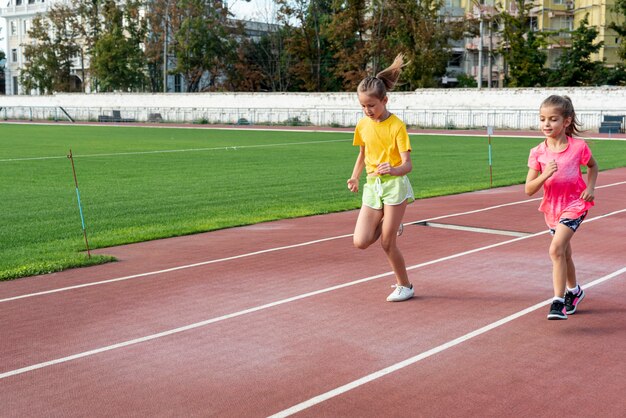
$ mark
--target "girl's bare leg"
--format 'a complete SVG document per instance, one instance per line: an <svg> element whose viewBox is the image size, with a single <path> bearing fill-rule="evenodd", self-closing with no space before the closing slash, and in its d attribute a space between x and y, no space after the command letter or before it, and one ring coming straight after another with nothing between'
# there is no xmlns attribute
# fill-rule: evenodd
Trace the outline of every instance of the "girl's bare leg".
<svg viewBox="0 0 626 418"><path fill-rule="evenodd" d="M549 254L553 264L553 284L555 297L563 298L566 284L571 284L572 280L576 281L575 270L571 255L571 250L570 241L574 233L570 228L562 224L558 224L556 228L555 234L550 245ZM575 283L571 286L575 287Z"/></svg>
<svg viewBox="0 0 626 418"><path fill-rule="evenodd" d="M383 218L383 210L377 210L364 205L363 205L360 210L356 224L353 239L354 247L361 249L366 249L380 237L382 229L381 219Z"/></svg>
<svg viewBox="0 0 626 418"><path fill-rule="evenodd" d="M567 286L570 288L574 288L577 284L577 280L575 266L572 258L572 254L571 241L567 247L566 253L567 267Z"/></svg>
<svg viewBox="0 0 626 418"><path fill-rule="evenodd" d="M385 205L383 209L384 213L381 235L381 245L387 256L390 264L396 276L397 284L406 287L410 287L411 283L409 281L404 258L397 245L397 234L398 228L402 220L408 203L405 200L402 204L396 205Z"/></svg>

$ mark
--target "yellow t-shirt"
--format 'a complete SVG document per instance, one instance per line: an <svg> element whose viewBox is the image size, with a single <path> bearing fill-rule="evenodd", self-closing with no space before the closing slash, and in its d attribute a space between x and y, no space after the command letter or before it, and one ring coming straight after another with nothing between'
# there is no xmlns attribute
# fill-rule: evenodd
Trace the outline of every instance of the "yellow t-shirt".
<svg viewBox="0 0 626 418"><path fill-rule="evenodd" d="M411 151L411 147L409 137L405 125L395 114L391 114L387 119L381 122L377 122L367 117L362 118L357 124L354 134L353 145L358 146L365 146L365 158L366 172L369 174L375 172L378 164L388 161L393 168L402 165L401 152Z"/></svg>

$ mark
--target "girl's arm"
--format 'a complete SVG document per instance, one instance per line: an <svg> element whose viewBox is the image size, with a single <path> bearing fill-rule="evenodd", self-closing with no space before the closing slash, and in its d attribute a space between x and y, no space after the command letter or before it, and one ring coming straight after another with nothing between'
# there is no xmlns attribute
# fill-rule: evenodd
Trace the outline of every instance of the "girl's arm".
<svg viewBox="0 0 626 418"><path fill-rule="evenodd" d="M543 172L530 168L528 172L525 184L525 192L528 196L532 196L538 191L539 191L547 179L551 177L558 169L555 161L552 161L546 165Z"/></svg>
<svg viewBox="0 0 626 418"><path fill-rule="evenodd" d="M377 167L376 173L380 175L388 174L394 176L402 176L407 174L412 171L412 164L410 156L410 150L405 152L399 152L402 160L401 166L393 167L387 162L379 164Z"/></svg>
<svg viewBox="0 0 626 418"><path fill-rule="evenodd" d="M593 201L594 199L595 186L598 174L599 169L598 165L596 161L592 156L587 164L588 169L587 172L587 187L581 194L580 198L586 201Z"/></svg>
<svg viewBox="0 0 626 418"><path fill-rule="evenodd" d="M365 164L365 146L360 146L359 154L358 154L352 174L350 179L347 180L347 183L349 190L355 193L359 191L359 178L364 168Z"/></svg>

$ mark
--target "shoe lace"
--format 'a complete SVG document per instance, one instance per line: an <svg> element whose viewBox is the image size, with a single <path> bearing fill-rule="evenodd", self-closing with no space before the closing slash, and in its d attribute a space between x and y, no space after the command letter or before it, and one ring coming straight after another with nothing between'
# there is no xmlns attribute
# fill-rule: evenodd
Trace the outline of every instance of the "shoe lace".
<svg viewBox="0 0 626 418"><path fill-rule="evenodd" d="M399 295L402 292L403 286L397 285L398 284L395 284L391 285L391 288L395 288L396 289L395 292L396 293Z"/></svg>
<svg viewBox="0 0 626 418"><path fill-rule="evenodd" d="M389 287L394 288L395 288L397 294L401 294L404 289L411 289L411 287L402 286L400 285L394 284Z"/></svg>
<svg viewBox="0 0 626 418"><path fill-rule="evenodd" d="M565 295L564 300L565 305L571 305L574 299L575 295L571 292L567 291Z"/></svg>

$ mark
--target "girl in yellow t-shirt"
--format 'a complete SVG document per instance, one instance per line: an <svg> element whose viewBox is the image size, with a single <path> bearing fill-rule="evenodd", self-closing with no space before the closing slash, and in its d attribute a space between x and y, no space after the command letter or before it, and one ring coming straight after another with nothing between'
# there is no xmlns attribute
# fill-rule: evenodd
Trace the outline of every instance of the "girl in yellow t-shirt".
<svg viewBox="0 0 626 418"><path fill-rule="evenodd" d="M387 297L387 301L395 302L409 299L414 296L414 289L409 280L403 256L397 245L396 239L402 232L403 226L402 221L407 205L414 200L413 192L407 174L413 169L410 157L411 146L405 125L397 116L389 112L386 107L388 99L387 92L393 89L399 77L403 63L403 55L399 53L391 66L372 77L365 77L357 87L358 99L366 116L359 121L355 129L353 145L361 147L351 177L347 182L348 188L355 193L359 191L359 177L365 167L367 174L367 182L363 186L363 200L355 228L353 242L358 249L366 249L380 238L383 249L396 276L395 290Z"/></svg>

